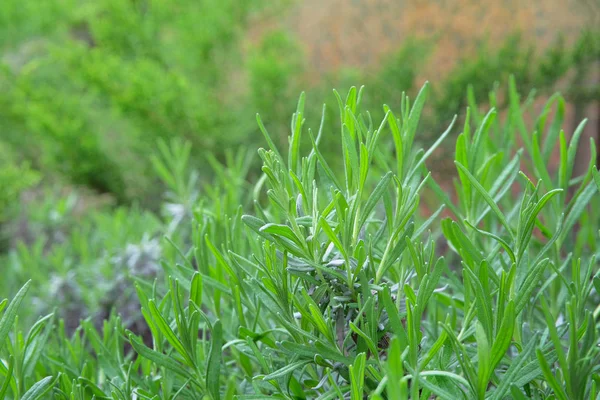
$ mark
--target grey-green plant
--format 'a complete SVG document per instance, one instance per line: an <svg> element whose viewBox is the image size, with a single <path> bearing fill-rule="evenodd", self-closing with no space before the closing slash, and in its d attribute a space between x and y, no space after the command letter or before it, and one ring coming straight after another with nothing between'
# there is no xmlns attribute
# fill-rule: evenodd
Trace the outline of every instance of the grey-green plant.
<svg viewBox="0 0 600 400"><path fill-rule="evenodd" d="M189 149L183 143L164 144L154 163L171 190L169 202L185 209L185 217L168 231L161 243L164 280L133 277L146 333L125 324L117 309L98 327L89 317L70 335L56 309L24 332L18 322L19 308L26 307L30 281L9 301L0 302L0 398L123 399L410 399L599 399L600 384L598 235L600 175L592 159L583 176L574 176L573 167L585 121L570 135L562 130L565 105L560 94L552 97L531 125L531 96L522 102L513 79L509 86L509 113L501 120L495 108L495 92L490 93L491 110L482 115L473 95L461 128L454 121L427 150L416 145L429 85L425 85L413 101L403 94L397 112L384 105L382 119L375 121L361 107L364 89L351 88L345 97L337 92L337 131L305 129L305 95L301 95L291 123L287 150L276 145L260 117L256 119L267 146L258 150L263 172L255 179L249 173L247 152L232 153L226 166L210 160L218 178L195 191L190 187ZM455 147L456 179L452 182L436 182L427 168L432 153L458 129ZM344 168L334 168L319 147L324 137L336 135ZM423 197L434 197L439 207L428 213L421 206ZM551 161L556 154L559 161L554 169Z"/></svg>

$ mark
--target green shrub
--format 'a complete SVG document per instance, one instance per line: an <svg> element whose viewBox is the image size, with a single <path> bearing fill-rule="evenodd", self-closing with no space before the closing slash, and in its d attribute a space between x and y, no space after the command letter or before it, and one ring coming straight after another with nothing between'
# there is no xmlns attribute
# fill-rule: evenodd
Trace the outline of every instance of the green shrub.
<svg viewBox="0 0 600 400"><path fill-rule="evenodd" d="M183 0L174 5L170 1L74 0L2 0L0 8L0 143L9 143L23 160L44 175L113 195L121 204L139 203L156 211L163 188L155 175L146 173L151 169L148 156L158 140L182 139L192 144L194 152L210 152L221 162L232 148L249 145L258 131L250 116L259 111L278 145L286 145L287 110L293 105L300 86L306 86L304 75L307 60L295 38L283 28L267 32L256 41L253 26L282 15L290 0L241 2L233 0ZM533 44L514 36L504 43L482 45L477 54L466 57L433 90L418 140L427 146L435 141L435 134L468 104L464 89L470 83L477 98L483 100L497 80L504 87L509 74L515 75L520 88L554 92L563 81L566 100L575 102L580 112L599 98L597 86L587 84L598 59L598 31L589 29L573 44L559 41L547 51L534 51ZM405 90L415 96L420 83L416 81L436 40L405 39L393 53L371 68L345 68L315 80L310 95L323 98L330 87L348 87L361 81L370 89L362 103L373 112L373 120L383 119L382 103L398 104ZM334 140L326 134L321 148L333 165L341 165ZM320 104L307 105L308 124L316 131L319 127ZM335 99L330 95L324 131L335 130ZM211 170L195 163L204 179L210 179ZM495 107L505 109L501 100Z"/></svg>
<svg viewBox="0 0 600 400"><path fill-rule="evenodd" d="M298 45L289 35L282 31L275 31L266 35L251 53L249 63L249 71L251 102L256 112L260 113L274 131L285 133L288 109L293 108L294 101L293 96L297 93L298 77L303 69L303 55ZM279 143L285 143L286 137L277 137Z"/></svg>
<svg viewBox="0 0 600 400"><path fill-rule="evenodd" d="M362 90L351 89L344 101L338 94L341 171L331 167L318 146L326 132L303 130L305 97L301 96L292 121L288 151L278 148L262 128L269 149L259 149L263 175L248 186L248 160L244 152L230 156L226 167L213 162L218 178L196 197L189 160L190 148L182 143L164 145L153 163L171 190L170 204L180 204L188 216L173 227L160 249L165 280L150 281L142 274L134 277L143 323L133 326L119 308L99 328L88 318L72 336L65 333L65 323L50 313L24 334L12 327L28 290L37 296L30 281L11 300L0 303L3 314L0 323L0 398L163 398L254 399L272 397L284 399L522 398L596 399L599 395L599 304L600 278L597 268L600 176L592 161L582 177L572 175L582 125L567 139L559 112L552 122L543 116L564 102L558 95L551 99L534 126L527 126L513 79L509 87L509 116L501 122L494 108L484 115L469 111L455 145L456 193L446 193L433 179L425 166L432 152L455 129L453 123L427 151L414 144L429 87L425 85L413 103L404 96L396 114L386 107L383 120L373 121L361 109ZM146 242L120 257L134 271L156 271L154 245ZM439 209L423 216L418 205L425 195L437 195ZM557 144L561 162L557 171L548 171L548 160ZM130 262L134 252L148 254L141 268ZM86 280L94 276L90 267L78 271ZM303 139L313 144L305 154L300 151ZM105 235L124 231L120 225ZM121 225L131 219L123 215Z"/></svg>
<svg viewBox="0 0 600 400"><path fill-rule="evenodd" d="M145 2L110 0L89 1L49 0L42 5L29 1L6 0L0 6L0 32L14 40L9 43L0 42L0 128L3 132L0 142L9 142L38 170L49 176L58 176L70 183L109 193L122 203L141 202L146 206L156 207L161 190L154 175L146 174L151 167L146 156L158 140L168 140L175 136L188 141L195 147L224 158L224 150L245 141L249 132L255 131L255 126L247 123L252 96L248 85L241 85L251 73L262 79L264 72L255 73L257 61L246 60L243 41L253 15L279 11L286 1L267 2L257 1L241 6L238 1L179 1L175 7L170 1Z"/></svg>
<svg viewBox="0 0 600 400"><path fill-rule="evenodd" d="M18 163L9 148L0 143L0 188L3 188L0 192L0 224L5 221L11 208L19 199L20 193L34 185L39 181L39 174L32 170L26 162L22 163Z"/></svg>

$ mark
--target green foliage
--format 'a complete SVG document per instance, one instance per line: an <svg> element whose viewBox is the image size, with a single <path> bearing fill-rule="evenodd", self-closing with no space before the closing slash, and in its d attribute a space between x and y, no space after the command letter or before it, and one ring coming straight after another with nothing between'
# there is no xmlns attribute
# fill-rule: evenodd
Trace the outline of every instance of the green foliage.
<svg viewBox="0 0 600 400"><path fill-rule="evenodd" d="M0 192L0 223L5 222L11 207L18 201L20 193L36 184L39 180L39 174L32 170L27 162L19 163L17 162L8 147L4 146L0 142L0 186L2 189Z"/></svg>
<svg viewBox="0 0 600 400"><path fill-rule="evenodd" d="M194 152L209 152L222 162L233 147L250 145L258 132L251 116L259 111L278 146L286 145L287 111L292 108L299 88L308 86L306 71L307 59L295 38L282 27L259 35L253 27L282 16L290 1L183 0L174 5L170 1L72 0L3 0L0 9L0 142L18 150L18 157L44 176L111 194L120 204L140 203L156 210L163 187L151 170L148 156L158 141L176 138L190 143ZM510 73L524 91L534 87L543 92L552 92L566 83L565 96L579 110L599 99L598 88L588 82L598 59L598 30L588 29L574 45L559 40L543 53L516 35L505 42L481 45L476 54L463 58L432 90L419 140L427 145L435 142L435 133L441 130L468 104L463 88L472 84L472 94L482 100L498 80L504 88ZM421 74L435 41L407 39L379 64L367 69L343 69L315 80L307 93L322 98L330 87L348 87L360 81L371 90L362 102L377 121L384 117L380 104L400 104L405 91L416 96ZM321 147L332 166L342 165L332 135L324 135ZM324 131L335 130L337 103L329 101ZM306 112L316 132L321 104L308 104ZM193 161L203 179L211 179L211 169ZM499 92L497 110L505 109L504 94Z"/></svg>
<svg viewBox="0 0 600 400"><path fill-rule="evenodd" d="M87 186L103 193L110 193L123 203L135 200L157 207L150 199L159 198L155 176L148 176L148 155L158 139L167 140L176 135L195 146L223 157L223 149L242 142L255 127L243 122L250 121L247 105L256 98L265 101L274 100L258 90L255 82L253 97L231 77L238 75L242 83L248 74L276 88L269 96L280 96L276 73L245 59L242 40L249 27L249 17L261 11L266 4L277 10L284 2L253 2L242 6L236 1L182 1L175 6L169 1L129 1L107 0L74 2L67 0L50 0L34 12L37 2L27 1L24 7L19 1L7 0L0 7L0 25L11 43L0 43L0 117L3 142L11 143L37 169L48 175L60 175L70 183ZM263 50L274 52L282 48L276 39ZM217 130L228 134L216 135Z"/></svg>
<svg viewBox="0 0 600 400"><path fill-rule="evenodd" d="M294 97L297 92L296 88L298 84L297 80L302 70L303 55L298 45L283 31L275 31L266 35L259 44L252 52L249 62L249 71L251 103L266 121L273 122L273 127L278 132L285 132L288 110L293 107ZM286 138L282 137L278 141L283 144Z"/></svg>
<svg viewBox="0 0 600 400"><path fill-rule="evenodd" d="M428 172L429 156L458 128L452 123L428 150L422 149L416 141L430 88L427 83L412 102L404 95L396 112L385 105L380 121L363 112L363 90L352 89L344 96L335 91L339 121L336 131L305 129L306 97L302 94L292 118L287 152L277 145L258 118L268 148L259 150L263 174L253 177L247 152L228 153L225 166L209 157L216 179L206 182L199 193L189 145L179 141L162 144L151 162L170 191L163 217L157 220L135 212L99 210L74 229L88 229L92 236L73 234L61 257L23 252L12 257L28 266L52 257L58 262L52 267L98 283L111 258L128 266L128 285L117 287L117 293L135 287L139 324L133 324L123 303L101 322L87 317L71 335L61 315L62 305L23 332L17 318L26 303L43 292L41 275L28 268L10 286L24 288L0 304L0 396L4 398L157 398L256 399L260 398L485 399L525 398L598 399L600 352L598 238L600 177L592 159L583 177L572 174L581 129L568 136L562 130L564 99L553 95L534 123L528 123L528 103L522 104L513 78L508 88L509 115L501 120L494 108L483 116L470 107L455 144L455 194L446 193ZM141 251L118 254L125 242L144 241L143 233L167 233L163 240L153 245L160 249L160 257L142 258ZM331 165L321 149L323 135L337 132L341 169ZM437 197L438 211L422 216L419 204L425 195ZM556 171L548 169L548 160L556 146L561 160ZM95 286L74 280L87 296ZM79 260L65 268L70 258ZM55 243L49 254L61 247Z"/></svg>

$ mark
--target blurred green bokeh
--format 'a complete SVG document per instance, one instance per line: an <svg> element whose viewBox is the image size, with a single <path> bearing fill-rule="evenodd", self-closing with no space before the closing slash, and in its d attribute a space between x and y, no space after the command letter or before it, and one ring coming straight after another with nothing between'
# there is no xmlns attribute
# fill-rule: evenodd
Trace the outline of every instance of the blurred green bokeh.
<svg viewBox="0 0 600 400"><path fill-rule="evenodd" d="M201 182L212 178L206 155L223 161L227 150L263 142L255 121L255 113L260 113L272 136L284 144L289 133L289 119L300 91L306 90L310 99L326 99L324 151L336 145L337 133L333 127L338 118L337 104L330 90L335 87L343 93L352 85L367 85L369 96L363 102L375 120L383 115L381 103L397 106L404 91L413 94L437 41L407 37L374 68L342 67L317 78L307 76L310 61L305 46L283 22L255 31L270 21L284 19L295 2L284 0L266 1L206 0L202 1L134 0L3 0L0 5L0 147L2 154L0 173L5 193L0 199L0 212L5 212L24 190L40 179L45 186L82 186L108 195L120 204L136 203L157 210L164 188L151 168L149 154L155 152L157 140L183 139L192 145L192 161L199 169ZM600 58L599 31L583 27L575 43L559 38L543 51L516 34L501 43L482 43L475 55L459 57L454 68L433 85L432 97L419 141L432 142L455 114L462 114L467 103L466 88L471 85L473 95L482 103L496 82L503 84L512 73L523 93L535 88L543 93L561 89L579 111L600 98L598 86L589 85L589 79ZM322 109L317 101L308 101L306 111L311 129L317 130ZM22 181L9 178L23 172Z"/></svg>

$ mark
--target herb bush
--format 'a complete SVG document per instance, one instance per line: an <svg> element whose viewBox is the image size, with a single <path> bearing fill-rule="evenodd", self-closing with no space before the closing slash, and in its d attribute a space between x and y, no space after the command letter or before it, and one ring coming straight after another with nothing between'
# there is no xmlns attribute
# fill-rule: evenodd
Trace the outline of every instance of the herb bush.
<svg viewBox="0 0 600 400"><path fill-rule="evenodd" d="M191 143L195 151L212 152L221 162L227 157L224 150L240 145L249 146L259 132L251 116L259 111L277 146L286 146L288 116L300 87L308 87L310 96L319 98L332 87L347 87L359 81L371 89L362 101L375 120L384 118L381 103L399 104L403 89L416 96L423 71L427 71L427 57L436 46L436 37L419 40L407 38L384 60L371 68L332 72L330 77L308 77L310 58L283 23L279 28L255 29L285 18L293 1L180 0L175 7L171 1L73 0L47 0L41 1L3 0L0 4L0 144L12 147L19 161L25 161L43 177L41 185L47 185L47 177L112 195L120 204L140 203L145 207L156 211L163 187L152 173L148 156L157 140L168 141L176 137ZM464 89L469 83L481 101L497 79L504 85L512 72L522 90L534 87L544 93L553 92L565 84L565 99L576 106L577 114L584 114L588 105L600 100L598 85L591 85L600 54L599 30L584 27L576 43L556 42L544 50L517 36L500 43L491 43L458 60L456 67L432 88L418 140L426 146L435 141L435 133L444 128L465 105ZM320 147L333 169L341 165L335 141L324 138ZM335 130L335 102L330 102L324 130ZM197 158L192 159L204 183L214 177ZM320 114L320 103L307 104L306 115ZM317 131L320 119L310 117L306 124ZM499 111L505 108L504 102L495 105ZM252 169L259 172L259 162Z"/></svg>
<svg viewBox="0 0 600 400"><path fill-rule="evenodd" d="M293 116L287 152L276 146L258 119L269 149L259 149L263 174L254 180L249 173L250 159L245 152L231 153L225 166L211 160L217 178L200 193L190 160L191 147L181 142L162 144L152 162L170 190L160 253L163 278L151 279L157 268L131 268L131 281L135 286L142 324L127 323L123 309L116 309L100 324L88 317L73 333L68 333L59 307L22 332L18 318L38 282L28 281L11 299L0 302L0 398L129 399L217 399L308 398L331 399L476 399L598 399L600 382L598 236L600 176L592 159L584 176L572 176L583 123L569 136L561 128L565 101L558 95L551 98L531 127L525 122L531 103L522 103L512 80L509 90L509 114L501 121L493 108L485 115L470 109L455 145L455 193L446 193L427 170L427 158L456 127L452 123L427 151L414 145L429 86L425 85L413 102L403 95L397 114L384 105L385 118L378 122L361 110L362 90L351 89L344 101L338 93L341 171L331 167L318 146L323 138L335 132L304 130L304 95ZM436 196L439 208L429 215L421 215L419 204L422 196ZM548 170L549 158L556 154L561 159L557 170ZM312 146L301 153L305 140ZM89 267L82 276L97 272Z"/></svg>

